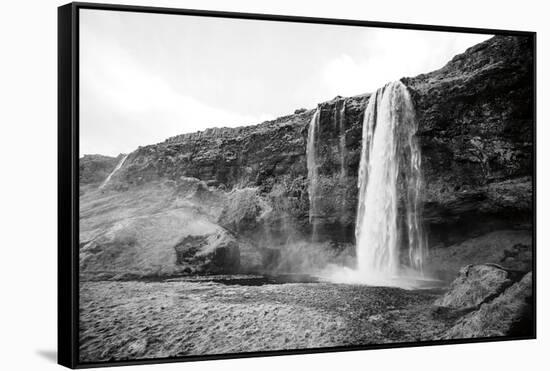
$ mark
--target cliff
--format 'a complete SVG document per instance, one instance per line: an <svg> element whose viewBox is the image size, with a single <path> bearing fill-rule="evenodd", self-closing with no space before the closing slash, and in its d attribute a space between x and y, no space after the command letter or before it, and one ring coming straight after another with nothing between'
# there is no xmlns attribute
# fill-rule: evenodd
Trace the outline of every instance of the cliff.
<svg viewBox="0 0 550 371"><path fill-rule="evenodd" d="M409 87L415 101L419 123L419 137L422 149L423 161L422 166L427 186L427 194L425 198L425 221L432 226L431 235L440 239L444 243L456 242L458 236L472 233L479 229L530 223L532 204L533 107L533 46L528 38L497 36L468 50L464 53L453 58L448 64L438 71L403 80Z"/></svg>
<svg viewBox="0 0 550 371"><path fill-rule="evenodd" d="M514 269L530 250L530 234L532 205L533 93L533 49L529 38L496 36L458 55L437 71L402 80L409 90L416 106L425 186L423 218L432 248L441 252L433 255L432 263L454 259L458 268L464 263L501 262L506 258ZM295 240L309 240L313 223L320 232L321 248L340 252L354 243L354 231L357 200L357 176L361 147L363 114L369 94L348 98L338 97L318 105L320 113L316 147L319 165L318 211L310 224L306 151L309 125L315 110L306 110L257 125L235 128L216 128L169 138L164 142L139 148L130 154L122 167L111 180L107 194L83 196L91 199L108 196L113 198L160 184L170 190L163 197L163 204L175 208L174 199L180 199L181 183L196 178L214 198L197 203L194 196L187 199L194 209L207 207L210 211L200 216L231 234L243 247L241 257L251 267L273 266L273 259L281 260L281 253L290 235ZM479 249L469 247L467 241L501 231L505 233L518 232L518 237L492 250L494 254L481 257ZM100 179L99 170L86 178ZM236 197L246 200L246 204L232 202ZM87 234L84 242L94 239ZM179 237L174 236L173 250ZM509 259L515 253L519 258ZM527 250L515 245L528 246Z"/></svg>

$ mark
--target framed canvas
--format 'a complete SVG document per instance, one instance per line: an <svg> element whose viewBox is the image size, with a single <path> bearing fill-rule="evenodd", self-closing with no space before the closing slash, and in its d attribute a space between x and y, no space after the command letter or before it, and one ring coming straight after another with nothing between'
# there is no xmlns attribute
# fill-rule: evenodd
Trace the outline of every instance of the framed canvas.
<svg viewBox="0 0 550 371"><path fill-rule="evenodd" d="M59 8L59 140L58 225L59 363L72 368L507 340L535 339L535 32L405 24L84 3L70 3Z"/></svg>

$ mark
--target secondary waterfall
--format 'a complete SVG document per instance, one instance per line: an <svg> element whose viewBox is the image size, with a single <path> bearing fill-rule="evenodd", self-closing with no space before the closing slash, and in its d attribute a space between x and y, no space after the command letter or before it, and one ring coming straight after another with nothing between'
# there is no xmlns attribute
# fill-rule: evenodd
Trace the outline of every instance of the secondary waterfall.
<svg viewBox="0 0 550 371"><path fill-rule="evenodd" d="M112 177L122 166L127 158L129 154L127 154L123 156L123 157L116 166L113 170L107 177L104 181L100 186L99 189L103 189L108 183Z"/></svg>
<svg viewBox="0 0 550 371"><path fill-rule="evenodd" d="M346 107L346 103L345 98L342 103L342 107L338 112L339 133L340 139L339 143L340 157L340 177L342 181L346 176L346 142L345 123L346 118L345 113Z"/></svg>
<svg viewBox="0 0 550 371"><path fill-rule="evenodd" d="M309 186L308 185L309 203L310 208L309 211L309 222L312 226L312 241L317 241L318 234L317 227L317 222L314 220L318 212L317 201L318 175L318 169L316 149L316 144L319 127L320 110L317 108L310 122L309 127L306 151Z"/></svg>
<svg viewBox="0 0 550 371"><path fill-rule="evenodd" d="M323 113L332 113L331 121L325 119L324 124L331 125L330 129L335 130L337 135L333 137L330 131L323 132L323 137L321 138L320 126L321 116L321 110L319 106L313 115L309 124L306 152L308 174L309 212L309 222L312 227L311 241L319 242L319 234L321 226L332 218L332 222L345 219L346 201L346 195L345 191L347 177L346 126L346 100L339 98ZM326 202L323 198L330 192L331 186L335 192L342 190L338 208L333 207L330 216L327 211ZM334 159L339 162L339 180L326 174L319 174L319 169L325 164L332 166L330 161ZM324 154L321 158L318 153Z"/></svg>
<svg viewBox="0 0 550 371"><path fill-rule="evenodd" d="M420 147L416 138L417 124L414 107L406 87L400 82L392 82L376 91L370 98L365 112L363 125L362 148L358 180L359 193L356 226L357 278L367 282L391 280L406 275L422 273L425 243L420 221L421 204L420 197L422 186ZM402 254L403 250L409 253Z"/></svg>

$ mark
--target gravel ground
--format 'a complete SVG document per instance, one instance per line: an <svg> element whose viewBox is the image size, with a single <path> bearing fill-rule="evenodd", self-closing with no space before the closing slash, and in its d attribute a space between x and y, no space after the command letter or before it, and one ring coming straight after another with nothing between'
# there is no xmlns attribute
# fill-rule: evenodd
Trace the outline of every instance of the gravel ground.
<svg viewBox="0 0 550 371"><path fill-rule="evenodd" d="M114 281L82 282L80 294L80 357L82 362L170 357L177 356L215 354L373 344L434 339L435 335L448 328L449 324L431 316L431 304L440 292L427 290L409 291L393 288L324 283L243 284L247 281L235 280L238 284L230 284L204 280L198 281L181 279L165 281Z"/></svg>

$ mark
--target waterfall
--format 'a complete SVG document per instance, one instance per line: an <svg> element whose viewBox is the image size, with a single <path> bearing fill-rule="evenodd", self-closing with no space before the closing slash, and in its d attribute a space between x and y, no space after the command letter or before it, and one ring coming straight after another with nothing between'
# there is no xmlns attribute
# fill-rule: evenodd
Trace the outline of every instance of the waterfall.
<svg viewBox="0 0 550 371"><path fill-rule="evenodd" d="M321 216L326 217L321 210L323 201L319 191L321 181L320 180L319 170L321 159L318 158L320 143L320 121L321 109L318 107L311 119L309 126L306 151L309 187L308 186L309 200L309 222L312 227L312 233L311 240L315 242L319 241L319 229L322 220ZM339 161L339 182L333 185L341 188L342 192L341 197L339 201L341 209L334 211L335 219L345 220L346 194L343 190L345 190L347 173L346 168L346 117L345 113L346 107L346 99L338 99L334 104L332 112L332 122L338 131L337 144L337 153L331 143L329 153L325 158L330 156ZM328 179L329 187L332 180Z"/></svg>
<svg viewBox="0 0 550 371"><path fill-rule="evenodd" d="M129 154L127 154L123 156L123 157L118 163L111 173L110 173L104 181L99 187L99 189L103 189L108 183L112 177L122 166L127 158Z"/></svg>
<svg viewBox="0 0 550 371"><path fill-rule="evenodd" d="M318 212L317 203L318 175L318 169L316 149L316 144L319 128L320 110L317 108L310 122L309 126L306 152L308 175L309 185L308 189L309 199L309 222L312 226L312 241L317 241L317 234L318 236L316 217Z"/></svg>
<svg viewBox="0 0 550 371"><path fill-rule="evenodd" d="M376 91L370 98L364 115L362 145L358 182L359 192L356 225L357 276L367 282L391 280L412 272L422 274L425 243L420 221L421 203L419 198L422 187L420 147L415 136L417 128L414 107L406 87L400 82L392 82ZM404 249L408 254L400 254Z"/></svg>
<svg viewBox="0 0 550 371"><path fill-rule="evenodd" d="M340 154L340 177L342 181L346 176L346 137L345 128L346 118L345 114L346 106L346 100L344 99L342 103L342 107L339 111L339 116L338 120L339 124L340 138L339 146Z"/></svg>

